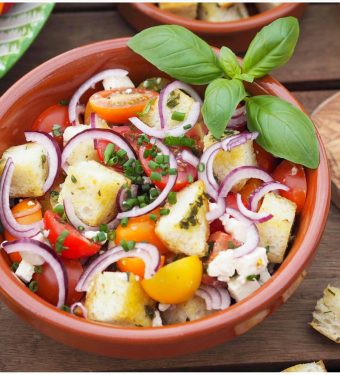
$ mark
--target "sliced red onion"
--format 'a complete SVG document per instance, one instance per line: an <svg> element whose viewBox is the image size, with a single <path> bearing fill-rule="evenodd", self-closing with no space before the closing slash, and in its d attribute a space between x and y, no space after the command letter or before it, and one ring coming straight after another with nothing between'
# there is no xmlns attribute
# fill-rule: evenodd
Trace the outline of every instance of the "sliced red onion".
<svg viewBox="0 0 340 375"><path fill-rule="evenodd" d="M19 218L34 214L34 213L38 212L41 208L41 204L37 201L34 201L34 206L31 207L24 211L21 211L13 214L14 218L18 219ZM33 200L32 201L33 203Z"/></svg>
<svg viewBox="0 0 340 375"><path fill-rule="evenodd" d="M134 257L142 259L145 264L145 269L144 278L147 279L151 278L157 271L160 265L161 258L158 249L153 245L145 243L135 243L135 249L125 252L121 246L117 246L107 251L94 260L86 269L80 278L76 288L77 292L86 292L93 276L104 271L112 264L120 260L120 259Z"/></svg>
<svg viewBox="0 0 340 375"><path fill-rule="evenodd" d="M80 309L82 313L82 317L86 319L87 317L87 310L83 304L84 303L78 302L76 302L70 306L70 313L77 316L76 311L78 308Z"/></svg>
<svg viewBox="0 0 340 375"><path fill-rule="evenodd" d="M210 223L215 220L219 218L223 215L225 214L226 207L226 203L224 198L219 198L215 204L216 204L216 207L212 210L207 213L206 218Z"/></svg>
<svg viewBox="0 0 340 375"><path fill-rule="evenodd" d="M146 206L142 208L135 207L131 210L119 213L118 212L117 219L121 219L125 217L134 217L143 215L148 213L163 203L167 197L171 190L175 184L178 175L169 175L168 178L167 184L159 195L153 202ZM163 154L169 156L169 169L177 169L177 163L176 159L171 151L161 142L155 138L151 138L150 141L151 144L155 144L161 152Z"/></svg>
<svg viewBox="0 0 340 375"><path fill-rule="evenodd" d="M242 166L234 169L225 177L219 189L218 196L221 197L226 197L231 190L232 190L233 186L237 184L244 179L248 179L252 178L259 179L265 182L273 181L272 177L269 174L257 167L249 166Z"/></svg>
<svg viewBox="0 0 340 375"><path fill-rule="evenodd" d="M78 125L79 121L77 113L77 106L82 96L88 89L92 88L99 82L106 78L114 76L119 77L124 77L128 75L128 71L121 69L109 69L98 73L93 76L83 83L76 91L70 101L68 110L69 116L69 121L74 125Z"/></svg>
<svg viewBox="0 0 340 375"><path fill-rule="evenodd" d="M206 303L207 310L221 310L225 309L229 307L231 303L231 298L226 288L219 286L213 287L215 286L210 286L202 284L196 292L196 296L197 295L204 299Z"/></svg>
<svg viewBox="0 0 340 375"><path fill-rule="evenodd" d="M266 182L260 186L250 195L249 202L250 209L253 211L257 211L258 204L260 201L264 196L266 194L272 191L281 190L287 191L290 190L289 187L281 183L277 182Z"/></svg>
<svg viewBox="0 0 340 375"><path fill-rule="evenodd" d="M199 163L199 159L191 152L185 149L182 152L181 157L182 155L182 160L187 163L191 165L196 168L197 168Z"/></svg>
<svg viewBox="0 0 340 375"><path fill-rule="evenodd" d="M226 207L226 213L231 216L248 226L247 231L246 241L242 245L237 248L233 249L234 258L238 258L245 255L250 253L256 249L258 245L259 241L259 235L258 230L255 224L251 221L245 217L238 211L234 209Z"/></svg>
<svg viewBox="0 0 340 375"><path fill-rule="evenodd" d="M274 215L266 213L261 213L252 211L245 207L242 200L241 194L238 193L236 198L237 200L237 204L238 208L242 215L243 215L247 218L255 222L262 223L267 221L271 219Z"/></svg>
<svg viewBox="0 0 340 375"><path fill-rule="evenodd" d="M174 81L161 90L159 97L158 105L160 120L161 129L167 129L166 118L166 114L168 110L167 105L167 100L169 96L174 90L179 89L184 91L190 95L195 101L195 102L199 103L199 107L202 103L202 100L195 90L190 86L180 81ZM192 127L196 124L198 117L194 123L193 123L186 120L178 124L178 126L188 124L192 124ZM190 113L188 116L189 117Z"/></svg>
<svg viewBox="0 0 340 375"><path fill-rule="evenodd" d="M59 173L61 165L61 152L58 144L53 137L49 134L44 132L36 131L30 132L25 132L25 137L28 142L34 142L42 146L45 150L47 154L48 168L48 175L45 182L43 187L43 191L46 192L50 190L54 183Z"/></svg>
<svg viewBox="0 0 340 375"><path fill-rule="evenodd" d="M244 103L243 105L242 105L237 108L236 109L232 117L238 117L242 115L245 115L246 113L246 107Z"/></svg>
<svg viewBox="0 0 340 375"><path fill-rule="evenodd" d="M91 129L95 129L96 127L96 114L93 112L91 112L90 117L90 127ZM95 150L97 147L97 139L94 139L93 143Z"/></svg>
<svg viewBox="0 0 340 375"><path fill-rule="evenodd" d="M125 187L121 187L117 195L116 199L116 203L118 211L118 212L122 212L125 211L124 206L124 201L126 201L128 197L128 193L130 190L132 198L133 197L136 197L138 192L138 185L130 185L132 186L127 188Z"/></svg>
<svg viewBox="0 0 340 375"><path fill-rule="evenodd" d="M85 113L86 108L85 105L81 104L78 104L76 108L76 113L78 121L78 123L82 123L83 122L79 121L80 115L84 115Z"/></svg>
<svg viewBox="0 0 340 375"><path fill-rule="evenodd" d="M43 229L43 220L32 224L27 225L19 224L16 220L12 213L10 206L10 188L15 166L11 158L8 158L5 165L3 172L0 179L0 192L1 196L0 203L1 207L0 212L0 220L7 231L13 236L17 238L32 237L39 233L41 229Z"/></svg>
<svg viewBox="0 0 340 375"><path fill-rule="evenodd" d="M231 151L234 148L246 143L251 140L255 140L258 137L259 133L257 132L251 132L253 133L245 132L240 133L240 134L227 138L222 141L221 140L223 150L227 151Z"/></svg>
<svg viewBox="0 0 340 375"><path fill-rule="evenodd" d="M75 147L77 147L81 142L94 140L96 139L105 140L110 142L116 145L121 149L126 150L128 159L135 159L135 155L133 150L129 144L125 141L123 137L119 134L110 129L87 129L77 134L72 138L69 141L64 148L62 155L62 169L66 172L68 167L67 164L67 160L72 153Z"/></svg>
<svg viewBox="0 0 340 375"><path fill-rule="evenodd" d="M64 266L62 262L54 250L46 244L36 240L30 239L25 238L25 239L16 240L9 242L6 241L2 243L2 247L7 254L11 254L17 252L19 248L21 253L26 252L34 254L39 256L44 259L46 263L48 263L54 272L57 280L58 286L58 300L57 307L61 308L65 304L67 293L67 284L68 286L67 275Z"/></svg>

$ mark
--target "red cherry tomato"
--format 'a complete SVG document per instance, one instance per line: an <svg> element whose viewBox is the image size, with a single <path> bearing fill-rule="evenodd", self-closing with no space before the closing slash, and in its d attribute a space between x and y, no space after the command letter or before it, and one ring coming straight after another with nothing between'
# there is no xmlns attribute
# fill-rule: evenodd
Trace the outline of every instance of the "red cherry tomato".
<svg viewBox="0 0 340 375"><path fill-rule="evenodd" d="M252 178L248 180L244 186L240 191L240 192L244 205L248 207L248 203L250 195L260 186L263 184L263 181L256 179L255 179Z"/></svg>
<svg viewBox="0 0 340 375"><path fill-rule="evenodd" d="M60 244L60 237L65 237L60 245L64 248L61 252L61 255L63 258L74 259L91 256L95 254L100 250L101 246L97 244L90 241L83 236L74 228L71 225L64 222L62 220L58 215L49 210L44 213L44 221L45 229L49 230L48 238L53 246L55 247L58 240Z"/></svg>
<svg viewBox="0 0 340 375"><path fill-rule="evenodd" d="M301 212L304 206L305 201L307 193L307 183L304 168L302 165L297 164L284 160L277 166L272 175L275 180L287 185L291 189L288 191L280 191L280 194L284 197L296 203L297 207L297 213Z"/></svg>
<svg viewBox="0 0 340 375"><path fill-rule="evenodd" d="M0 3L0 15L3 14L4 14L9 11L14 4L15 3Z"/></svg>
<svg viewBox="0 0 340 375"><path fill-rule="evenodd" d="M38 289L36 293L38 295L51 304L56 305L58 301L58 293L59 291L57 281L53 269L46 263L42 265L42 273L34 273L33 279L38 283ZM67 295L66 304L69 306L76 302L80 301L83 296L83 293L76 292L75 288L83 272L83 268L78 260L64 259L62 261L64 264L68 279L68 291Z"/></svg>
<svg viewBox="0 0 340 375"><path fill-rule="evenodd" d="M237 203L236 194L235 194L231 192L227 195L226 199L226 203L227 207L232 208L238 210Z"/></svg>
<svg viewBox="0 0 340 375"><path fill-rule="evenodd" d="M277 159L271 154L265 150L259 145L255 142L253 144L255 153L256 155L257 162L260 168L269 173L272 172L277 164Z"/></svg>
<svg viewBox="0 0 340 375"><path fill-rule="evenodd" d="M232 247L236 247L240 246L240 243L233 238L230 234L223 232L214 232L209 238L208 242L213 242L214 244L213 249L211 255L210 253L209 261L211 261L217 256L220 251L225 250Z"/></svg>
<svg viewBox="0 0 340 375"><path fill-rule="evenodd" d="M204 136L208 133L208 129L207 128L203 122L197 122L193 128L189 130L186 134L186 136L191 138L195 140L195 146L198 150L202 152L204 148Z"/></svg>
<svg viewBox="0 0 340 375"><path fill-rule="evenodd" d="M54 125L60 125L60 131L61 135L56 135L59 133L56 129L54 132L55 134L54 137L61 147L63 142L62 133L64 132L65 128L71 125L69 121L68 112L68 106L59 104L57 104L49 107L40 114L35 121L32 127L32 130L45 132L49 133L53 131Z"/></svg>

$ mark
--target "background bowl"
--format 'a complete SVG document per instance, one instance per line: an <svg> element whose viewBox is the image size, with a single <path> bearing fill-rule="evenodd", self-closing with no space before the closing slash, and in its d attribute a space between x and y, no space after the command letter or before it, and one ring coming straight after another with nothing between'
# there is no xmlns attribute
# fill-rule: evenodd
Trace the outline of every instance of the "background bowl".
<svg viewBox="0 0 340 375"><path fill-rule="evenodd" d="M203 38L210 44L214 46L220 47L224 45L230 48L235 52L245 52L250 42L259 30L276 19L281 17L290 16L301 17L308 5L304 3L285 3L267 11L240 20L225 22L210 22L199 20L193 20L182 17L161 9L156 4L136 2L134 3L124 3L118 4L118 10L128 23L138 30L142 30L149 27L164 24L175 24L183 26L187 28Z"/></svg>
<svg viewBox="0 0 340 375"><path fill-rule="evenodd" d="M304 271L314 256L323 231L329 210L330 194L330 178L324 149L319 136L320 164L317 170L307 170L308 193L305 206L297 225L296 239L289 253L280 268L270 280L251 296L227 309L197 321L158 328L115 327L107 324L97 323L78 318L59 310L38 297L18 281L8 266L8 261L2 250L0 256L0 294L3 301L14 311L35 328L59 341L86 351L123 358L152 359L180 355L206 349L244 333L259 323L286 301L302 280ZM127 46L127 37L92 44L69 51L50 60L30 72L9 89L0 99L0 154L9 146L24 142L23 131L28 130L37 115L47 107L61 100L70 98L78 86L98 71L109 68L124 68L128 70L133 81L138 83L148 77L163 74L141 57L132 52ZM298 107L302 108L295 98L277 81L268 76L248 86L247 90L254 95L263 94L270 94L278 96L289 101Z"/></svg>

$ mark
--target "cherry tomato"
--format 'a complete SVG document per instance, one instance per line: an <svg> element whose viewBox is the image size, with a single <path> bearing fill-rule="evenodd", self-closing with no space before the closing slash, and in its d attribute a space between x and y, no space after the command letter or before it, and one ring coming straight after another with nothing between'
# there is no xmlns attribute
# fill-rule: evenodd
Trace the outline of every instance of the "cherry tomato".
<svg viewBox="0 0 340 375"><path fill-rule="evenodd" d="M178 168L177 169L177 173L178 173L176 182L172 190L177 192L181 190L185 187L189 185L190 175L194 181L197 179L197 169L191 165L184 162L181 158L181 149L177 147L172 147L171 150L175 156L177 161ZM151 159L152 161L151 157L145 158L143 154L143 148L139 148L139 159L141 163L146 175L151 176L152 171L148 164ZM161 180L159 181L154 180L152 181L156 186L162 190L166 185L168 180L168 176L161 176ZM160 173L161 171L160 169L154 171Z"/></svg>
<svg viewBox="0 0 340 375"><path fill-rule="evenodd" d="M227 195L226 199L226 203L227 207L232 208L238 210L237 203L236 194L235 194L231 192Z"/></svg>
<svg viewBox="0 0 340 375"><path fill-rule="evenodd" d="M55 135L55 138L59 145L62 146L63 142L62 132L64 132L65 128L71 125L69 121L68 112L68 106L59 104L57 104L49 107L39 115L32 126L32 130L45 132L49 133L53 131L54 125L60 125L60 135Z"/></svg>
<svg viewBox="0 0 340 375"><path fill-rule="evenodd" d="M211 253L209 258L209 262L213 260L218 254L220 251L225 250L232 247L236 247L240 246L240 243L233 238L230 234L223 232L214 232L209 238L208 242L213 242L214 244L213 249Z"/></svg>
<svg viewBox="0 0 340 375"><path fill-rule="evenodd" d="M98 92L92 95L89 100L90 105L93 111L103 119L111 123L122 124L127 123L129 118L138 115L138 113L142 112L150 100L157 97L159 93L149 90L130 88L124 88L122 89L106 90Z"/></svg>
<svg viewBox="0 0 340 375"><path fill-rule="evenodd" d="M5 13L9 11L14 4L15 3L0 3L0 15Z"/></svg>
<svg viewBox="0 0 340 375"><path fill-rule="evenodd" d="M307 193L307 184L305 172L303 165L296 164L285 160L283 160L275 169L272 175L275 180L287 185L291 189L288 191L280 191L280 194L284 197L296 203L297 207L297 213L301 212L304 206L305 201Z"/></svg>
<svg viewBox="0 0 340 375"><path fill-rule="evenodd" d="M38 289L36 294L51 304L56 305L58 301L58 294L59 290L55 274L52 268L46 263L43 263L41 273L35 273L33 278L38 284ZM69 306L76 302L80 301L83 296L83 293L76 292L75 288L83 272L83 268L81 264L78 260L64 259L62 261L64 265L67 275L68 281L68 291L67 295L66 304Z"/></svg>
<svg viewBox="0 0 340 375"><path fill-rule="evenodd" d="M277 159L271 154L265 150L259 145L255 142L253 144L255 153L256 155L257 162L260 168L269 173L272 172L277 164Z"/></svg>
<svg viewBox="0 0 340 375"><path fill-rule="evenodd" d="M44 219L45 229L49 230L48 238L53 246L55 247L58 240L62 237L65 237L61 242L60 246L64 247L61 253L62 258L75 259L91 256L95 254L100 250L101 246L97 244L90 241L83 236L74 228L71 225L64 222L62 220L58 215L49 210L44 213Z"/></svg>
<svg viewBox="0 0 340 375"><path fill-rule="evenodd" d="M176 261L163 267L150 279L145 279L141 281L141 284L146 293L153 299L161 303L168 304L175 304L184 302L191 298L199 287L201 283L202 275L202 261L196 256L189 256Z"/></svg>
<svg viewBox="0 0 340 375"><path fill-rule="evenodd" d="M132 240L136 242L147 242L157 247L160 253L164 254L168 251L166 247L155 233L156 222L150 219L150 214L154 214L159 215L159 210L152 211L148 214L133 218L129 218L127 226L123 227L122 225L119 225L116 230L116 237L115 242L119 245L123 239L127 241Z"/></svg>
<svg viewBox="0 0 340 375"><path fill-rule="evenodd" d="M15 218L18 223L28 225L40 221L42 218L42 213L40 205L38 205L38 202L32 199L24 199L12 208L12 212L14 216L23 215L23 216ZM9 255L12 262L20 263L22 259L18 251L17 253L13 253ZM4 236L7 241L12 241L17 239L11 235L6 229L4 232Z"/></svg>
<svg viewBox="0 0 340 375"><path fill-rule="evenodd" d="M204 146L204 137L208 132L208 130L205 124L201 121L200 121L195 124L195 126L186 133L186 136L191 138L195 140L195 145L196 149L202 152L203 152Z"/></svg>
<svg viewBox="0 0 340 375"><path fill-rule="evenodd" d="M250 195L260 186L263 184L263 181L256 179L250 178L252 179L248 179L248 180L244 186L240 191L240 192L244 205L248 207L248 203Z"/></svg>
<svg viewBox="0 0 340 375"><path fill-rule="evenodd" d="M130 272L134 274L139 276L142 280L144 278L145 264L143 260L139 258L136 258L132 257L130 258L124 258L118 261L117 264L118 269L122 272ZM160 268L164 265L165 260L165 256L161 256Z"/></svg>

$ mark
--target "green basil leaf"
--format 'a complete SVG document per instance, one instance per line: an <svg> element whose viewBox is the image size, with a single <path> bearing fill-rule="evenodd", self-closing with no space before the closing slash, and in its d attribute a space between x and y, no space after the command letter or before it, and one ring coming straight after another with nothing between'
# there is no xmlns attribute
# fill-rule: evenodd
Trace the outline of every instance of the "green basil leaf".
<svg viewBox="0 0 340 375"><path fill-rule="evenodd" d="M238 104L245 98L246 94L243 84L240 80L217 79L209 84L206 90L204 102L202 109L203 118L206 125L215 138L219 139L223 135L228 123L232 116Z"/></svg>
<svg viewBox="0 0 340 375"><path fill-rule="evenodd" d="M249 130L259 132L257 142L267 151L278 157L303 165L309 168L317 168L319 163L319 148L314 126L312 122L308 116L300 110L291 104L277 97L264 95L246 98L246 109L248 125Z"/></svg>
<svg viewBox="0 0 340 375"><path fill-rule="evenodd" d="M192 84L206 84L217 78L222 76L223 72L218 62L218 59L212 48L204 41L190 31L183 27L175 25L161 25L146 29L136 35L128 41L128 46L135 52L139 54L158 68L176 79Z"/></svg>
<svg viewBox="0 0 340 375"><path fill-rule="evenodd" d="M219 61L222 68L226 75L231 78L238 74L241 74L241 68L237 60L237 58L233 51L231 50L227 47L222 47L220 51Z"/></svg>
<svg viewBox="0 0 340 375"><path fill-rule="evenodd" d="M254 81L254 77L252 75L244 73L240 73L242 74L237 74L233 77L236 79L238 79L252 83Z"/></svg>
<svg viewBox="0 0 340 375"><path fill-rule="evenodd" d="M244 58L243 68L243 72L251 75L257 78L264 76L273 70L273 69L283 65L289 60L293 53L299 36L299 25L297 19L293 17L284 17L276 20L261 30L252 41L248 49Z"/></svg>

